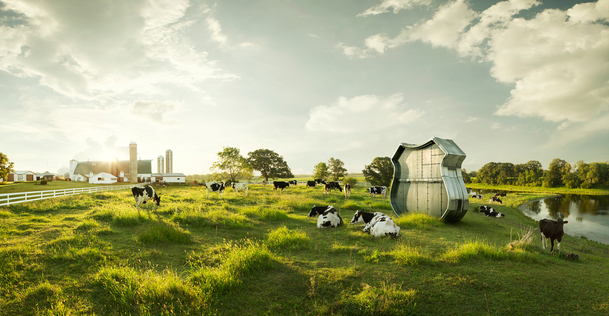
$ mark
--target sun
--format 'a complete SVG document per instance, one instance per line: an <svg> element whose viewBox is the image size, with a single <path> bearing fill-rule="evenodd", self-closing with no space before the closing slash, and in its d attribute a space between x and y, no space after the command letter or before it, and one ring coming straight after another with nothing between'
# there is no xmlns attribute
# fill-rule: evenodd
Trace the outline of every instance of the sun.
<svg viewBox="0 0 609 316"><path fill-rule="evenodd" d="M102 152L99 158L103 161L112 161L118 158L119 154L114 150L106 149L106 150Z"/></svg>

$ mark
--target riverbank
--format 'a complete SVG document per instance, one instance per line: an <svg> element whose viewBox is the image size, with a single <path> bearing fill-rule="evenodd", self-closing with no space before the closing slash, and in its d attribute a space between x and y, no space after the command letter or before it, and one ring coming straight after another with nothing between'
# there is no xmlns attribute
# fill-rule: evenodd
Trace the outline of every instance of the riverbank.
<svg viewBox="0 0 609 316"><path fill-rule="evenodd" d="M554 188L540 187L516 186L512 185L490 185L478 183L469 183L465 185L469 189L480 190L503 191L532 192L542 194L546 196L550 196L560 194L567 194L590 195L609 195L609 186L598 186L594 188L588 189L573 189L565 187L558 187Z"/></svg>

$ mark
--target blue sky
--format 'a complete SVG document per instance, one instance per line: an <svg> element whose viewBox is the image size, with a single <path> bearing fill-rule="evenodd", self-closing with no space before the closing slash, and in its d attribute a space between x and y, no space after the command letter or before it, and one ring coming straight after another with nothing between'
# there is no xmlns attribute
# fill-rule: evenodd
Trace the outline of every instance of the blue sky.
<svg viewBox="0 0 609 316"><path fill-rule="evenodd" d="M546 169L553 158L588 162L609 161L609 0L593 2L512 0L496 1L377 0L373 1L186 1L170 0L140 1L42 1L0 0L0 140L0 151L8 155L17 170L66 172L69 160L127 159L128 142L136 141L141 159L154 159L170 148L174 154L174 172L207 173L224 146L238 147L243 155L263 147L281 154L296 174L311 174L314 165L331 157L343 160L349 172L359 172L376 157L392 156L400 143L420 144L435 136L454 140L468 156L462 166L470 172L490 161L520 163L538 159Z"/></svg>

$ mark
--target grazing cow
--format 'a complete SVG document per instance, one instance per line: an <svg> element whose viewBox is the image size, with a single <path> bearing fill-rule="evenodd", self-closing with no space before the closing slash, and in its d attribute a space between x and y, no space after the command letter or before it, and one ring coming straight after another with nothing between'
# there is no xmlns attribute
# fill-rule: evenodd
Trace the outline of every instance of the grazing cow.
<svg viewBox="0 0 609 316"><path fill-rule="evenodd" d="M290 183L288 184L295 186L299 183L298 182L297 180L291 180L287 182Z"/></svg>
<svg viewBox="0 0 609 316"><path fill-rule="evenodd" d="M232 187L235 194L236 196L238 191L244 191L246 196L248 193L248 184L246 183L233 183L235 182L231 183L231 187Z"/></svg>
<svg viewBox="0 0 609 316"><path fill-rule="evenodd" d="M152 200L157 204L155 205L160 206L160 202L161 200L159 196L151 186L147 185L143 188L137 187L133 187L132 189L132 193L135 199L136 203L136 208L139 208L139 204L143 203L144 205L148 200Z"/></svg>
<svg viewBox="0 0 609 316"><path fill-rule="evenodd" d="M553 251L554 240L558 240L557 248L560 252L560 243L564 234L563 225L569 222L564 220L560 218L554 222L554 220L544 219L540 220L539 224L542 241L542 245L543 249L546 249L547 243L547 238L550 238L551 242L551 249L550 253L554 252Z"/></svg>
<svg viewBox="0 0 609 316"><path fill-rule="evenodd" d="M374 198L377 194L381 195L382 194L384 198L386 198L387 188L386 186L374 186L367 189L367 190Z"/></svg>
<svg viewBox="0 0 609 316"><path fill-rule="evenodd" d="M306 186L307 187L315 187L316 183L316 181L307 181Z"/></svg>
<svg viewBox="0 0 609 316"><path fill-rule="evenodd" d="M220 198L225 189L225 185L223 181L217 182L213 181L205 184L207 193L207 197L209 200L209 193L212 192L218 192Z"/></svg>
<svg viewBox="0 0 609 316"><path fill-rule="evenodd" d="M372 213L358 211L354 215L351 221L351 224L360 223L366 223L363 231L368 233L375 237L384 237L389 236L393 238L400 236L400 227L396 225L394 221L388 216L380 212Z"/></svg>
<svg viewBox="0 0 609 316"><path fill-rule="evenodd" d="M339 183L334 181L329 181L331 182L327 182L324 186L324 190L326 194L328 194L330 193L332 189L338 189L341 193L342 191L342 189Z"/></svg>
<svg viewBox="0 0 609 316"><path fill-rule="evenodd" d="M351 185L347 183L347 184L344 185L344 190L345 198L350 197L351 191Z"/></svg>
<svg viewBox="0 0 609 316"><path fill-rule="evenodd" d="M496 218L504 217L505 215L496 211L494 208L487 206L479 206L480 211L479 212L483 213L488 217L498 217Z"/></svg>
<svg viewBox="0 0 609 316"><path fill-rule="evenodd" d="M325 183L327 182L322 179L315 179L314 181L318 184L327 184Z"/></svg>
<svg viewBox="0 0 609 316"><path fill-rule="evenodd" d="M274 187L274 190L281 189L282 192L284 188L289 187L289 182L278 181L274 181L273 183Z"/></svg>
<svg viewBox="0 0 609 316"><path fill-rule="evenodd" d="M500 203L501 204L502 204L502 200L497 197L493 196L489 201L489 203L496 202Z"/></svg>
<svg viewBox="0 0 609 316"><path fill-rule="evenodd" d="M504 193L496 193L495 192L494 197L504 197L508 194Z"/></svg>
<svg viewBox="0 0 609 316"><path fill-rule="evenodd" d="M485 197L482 195L472 195L472 199L473 198L477 200L481 200Z"/></svg>

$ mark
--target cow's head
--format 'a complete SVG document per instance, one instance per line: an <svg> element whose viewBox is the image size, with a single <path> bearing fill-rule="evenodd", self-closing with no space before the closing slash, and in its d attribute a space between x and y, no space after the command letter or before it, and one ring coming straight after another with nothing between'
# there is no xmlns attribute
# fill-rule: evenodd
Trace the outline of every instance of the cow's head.
<svg viewBox="0 0 609 316"><path fill-rule="evenodd" d="M557 222L561 227L562 229L562 225L568 223L568 221L565 221L561 218L560 217L557 221Z"/></svg>
<svg viewBox="0 0 609 316"><path fill-rule="evenodd" d="M358 210L357 210L354 215L350 222L352 224L358 223L359 222L364 223L361 212Z"/></svg>
<svg viewBox="0 0 609 316"><path fill-rule="evenodd" d="M161 206L160 205L161 200L160 195L159 195L155 193L154 197L153 199L157 206Z"/></svg>

